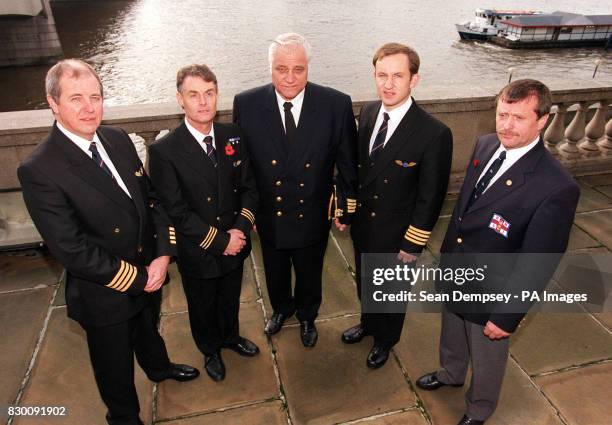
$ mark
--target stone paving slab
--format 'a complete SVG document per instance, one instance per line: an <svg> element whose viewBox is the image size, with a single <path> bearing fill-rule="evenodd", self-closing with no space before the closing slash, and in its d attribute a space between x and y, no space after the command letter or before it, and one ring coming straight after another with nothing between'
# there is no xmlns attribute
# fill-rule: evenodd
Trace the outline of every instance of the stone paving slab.
<svg viewBox="0 0 612 425"><path fill-rule="evenodd" d="M578 306L574 305L574 313L537 313L528 315L520 328L516 331L511 343L511 353L529 375L535 375L576 365L612 358L612 335Z"/></svg>
<svg viewBox="0 0 612 425"><path fill-rule="evenodd" d="M556 424L562 424L547 401L531 383L529 378L511 358L508 363L498 409L487 423L493 425ZM394 350L407 372L413 383L423 374L436 370L439 366L439 358L438 353L439 347L440 315L432 313L424 314L407 314L402 338ZM435 391L423 391L414 386L432 420L433 424L446 425L456 423L465 412L464 394L469 385L468 381L462 388L443 387Z"/></svg>
<svg viewBox="0 0 612 425"><path fill-rule="evenodd" d="M582 176L577 178L578 182L583 182L591 186L612 185L612 173L605 174L599 174L587 176Z"/></svg>
<svg viewBox="0 0 612 425"><path fill-rule="evenodd" d="M0 291L4 292L7 291L32 288L55 285L59 282L59 279L63 269L46 250L26 250L24 251L14 251L10 253L0 253Z"/></svg>
<svg viewBox="0 0 612 425"><path fill-rule="evenodd" d="M245 407L233 409L221 412L216 412L168 422L163 422L164 425L213 425L226 424L231 425L235 424L272 425L287 425L287 414L280 401L272 401Z"/></svg>
<svg viewBox="0 0 612 425"><path fill-rule="evenodd" d="M570 235L567 251L573 251L581 249L598 247L603 246L598 241L594 239L581 229L575 225L572 225Z"/></svg>
<svg viewBox="0 0 612 425"><path fill-rule="evenodd" d="M358 344L348 345L341 343L340 336L343 331L356 323L358 317L347 317L318 322L319 340L315 348L306 348L302 346L299 336L299 327L286 327L280 332L272 337L276 349L280 375L291 416L294 425L310 424L329 424L353 420L392 411L415 407L415 397L393 357L382 369L371 370L366 367L366 358L372 344L372 339L368 337Z"/></svg>
<svg viewBox="0 0 612 425"><path fill-rule="evenodd" d="M612 199L612 184L609 185L599 186L598 185L595 189L600 192Z"/></svg>
<svg viewBox="0 0 612 425"><path fill-rule="evenodd" d="M580 190L580 197L577 209L577 212L582 212L601 209L610 208L612 205L612 199L593 188L583 183L579 182Z"/></svg>
<svg viewBox="0 0 612 425"><path fill-rule="evenodd" d="M612 232L609 230L612 229L612 209L610 210L602 211L591 213L577 214L575 218L575 223L584 230L607 247L607 248L612 250Z"/></svg>
<svg viewBox="0 0 612 425"><path fill-rule="evenodd" d="M594 313L593 316L595 316L600 323L608 329L608 331L612 331L612 312L606 312L604 313Z"/></svg>
<svg viewBox="0 0 612 425"><path fill-rule="evenodd" d="M444 200L440 214L440 216L448 216L452 215L453 211L458 200L459 194L457 193L447 193L445 200Z"/></svg>
<svg viewBox="0 0 612 425"><path fill-rule="evenodd" d="M341 232L334 227L336 226L332 226L332 233L340 248L340 250L343 254L350 267L352 272L355 273L356 270L353 243L350 234L350 227Z"/></svg>
<svg viewBox="0 0 612 425"><path fill-rule="evenodd" d="M319 310L319 318L331 317L346 314L359 312L359 304L353 278L340 252L331 239L329 239L324 261L323 274L323 285L322 304ZM254 259L255 267L255 271L260 283L267 316L270 317L272 313L272 309L265 285L265 277L263 263L259 241L254 238L254 246L252 255ZM296 317L292 316L285 324L292 324L297 323Z"/></svg>
<svg viewBox="0 0 612 425"><path fill-rule="evenodd" d="M0 294L0 350L0 374L2 382L0 386L0 405L7 405L12 404L16 397L24 376L26 372L48 310L50 301L53 293L53 287L6 294Z"/></svg>
<svg viewBox="0 0 612 425"><path fill-rule="evenodd" d="M35 424L90 425L105 424L106 408L100 398L90 363L85 333L77 323L67 318L65 308L57 308L52 311L47 331L29 382L20 404L26 406L66 406L69 414L60 420L56 417L29 419L16 419L13 424ZM135 380L141 408L141 418L146 422L151 422L153 385L138 366L135 366Z"/></svg>
<svg viewBox="0 0 612 425"><path fill-rule="evenodd" d="M174 313L187 311L188 307L183 288L181 276L178 270L176 263L172 263L169 267L168 271L171 278L171 282L163 287L162 309L162 313ZM259 297L257 290L250 257L244 261L244 272L241 291L241 302L249 302L256 301Z"/></svg>
<svg viewBox="0 0 612 425"><path fill-rule="evenodd" d="M414 409L406 411L395 413L372 419L361 421L363 422L358 422L359 424L370 425L426 425L429 423L427 421L419 410Z"/></svg>
<svg viewBox="0 0 612 425"><path fill-rule="evenodd" d="M438 219L427 244L428 250L438 259L440 255L440 248L444 239L448 226L450 222L450 217L442 217Z"/></svg>
<svg viewBox="0 0 612 425"><path fill-rule="evenodd" d="M556 407L570 425L587 424L599 424L610 423L610 401L612 397L612 362L604 364L594 365L564 372L547 375L535 378L536 383L541 387L544 393Z"/></svg>
<svg viewBox="0 0 612 425"><path fill-rule="evenodd" d="M257 303L241 304L240 317L241 335L250 339L258 345L261 351L258 356L251 358L242 357L230 350L222 350L222 355L226 368L226 380L217 383L210 379L203 368L204 359L193 341L186 313L163 316L161 322L162 335L165 340L172 362L191 364L201 370L201 375L198 379L187 382L165 381L158 385L158 398L157 419L166 419L210 411L279 397L277 381L272 362L272 355L261 326L261 307Z"/></svg>

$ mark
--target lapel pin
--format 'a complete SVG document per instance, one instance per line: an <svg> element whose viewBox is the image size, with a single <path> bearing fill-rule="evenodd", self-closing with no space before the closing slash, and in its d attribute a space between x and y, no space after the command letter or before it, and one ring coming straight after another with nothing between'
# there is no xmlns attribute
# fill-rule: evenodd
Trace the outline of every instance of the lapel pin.
<svg viewBox="0 0 612 425"><path fill-rule="evenodd" d="M475 169L478 165L479 164L479 160L478 159L474 159L473 162L473 166Z"/></svg>
<svg viewBox="0 0 612 425"><path fill-rule="evenodd" d="M506 180L506 184L507 186L511 186L512 184L513 183L511 179L507 179L509 180Z"/></svg>

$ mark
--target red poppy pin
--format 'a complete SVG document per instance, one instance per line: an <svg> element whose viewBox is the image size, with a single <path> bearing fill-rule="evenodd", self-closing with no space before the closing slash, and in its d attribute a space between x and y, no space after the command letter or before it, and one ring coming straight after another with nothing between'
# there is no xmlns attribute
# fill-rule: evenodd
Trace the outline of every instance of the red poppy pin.
<svg viewBox="0 0 612 425"><path fill-rule="evenodd" d="M475 169L478 165L479 164L479 160L478 159L474 159L473 162L473 166Z"/></svg>
<svg viewBox="0 0 612 425"><path fill-rule="evenodd" d="M228 144L225 145L225 154L229 156L230 156L234 155L235 151L232 145L228 143Z"/></svg>

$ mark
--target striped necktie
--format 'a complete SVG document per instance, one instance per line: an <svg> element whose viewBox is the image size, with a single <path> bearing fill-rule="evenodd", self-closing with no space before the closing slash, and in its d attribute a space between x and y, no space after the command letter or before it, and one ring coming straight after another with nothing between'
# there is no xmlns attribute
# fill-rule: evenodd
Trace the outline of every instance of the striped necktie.
<svg viewBox="0 0 612 425"><path fill-rule="evenodd" d="M212 162L215 167L217 166L217 160L216 151L213 145L213 140L212 136L207 136L204 138L204 142L206 147L206 152L208 156Z"/></svg>
<svg viewBox="0 0 612 425"><path fill-rule="evenodd" d="M98 150L96 143L92 141L89 147L89 150L92 154L92 158L95 163L114 180L114 176L109 168L103 160Z"/></svg>
<svg viewBox="0 0 612 425"><path fill-rule="evenodd" d="M489 184L501 167L506 157L506 151L502 150L499 155L493 162L489 168L484 174L480 180L475 187L470 198L468 202L468 208L482 195Z"/></svg>
<svg viewBox="0 0 612 425"><path fill-rule="evenodd" d="M389 117L388 113L384 112L383 115L383 121L379 129L371 149L370 154L370 158L373 163L384 146L384 144L386 137L388 126Z"/></svg>

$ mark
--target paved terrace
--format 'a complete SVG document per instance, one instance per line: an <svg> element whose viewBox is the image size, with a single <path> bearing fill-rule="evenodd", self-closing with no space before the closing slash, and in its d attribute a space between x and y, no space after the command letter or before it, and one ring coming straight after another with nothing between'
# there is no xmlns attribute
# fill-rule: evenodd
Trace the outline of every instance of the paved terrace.
<svg viewBox="0 0 612 425"><path fill-rule="evenodd" d="M438 314L408 314L402 339L385 367L374 371L365 367L365 359L372 342L369 336L360 344L349 346L340 342L341 331L358 321L358 307L352 275L353 263L349 235L334 233L329 241L324 273L324 299L317 325L321 336L314 350L302 347L295 318L278 334L268 339L263 332L264 321L271 311L265 289L261 256L258 245L245 265L241 311L241 332L261 346L261 355L249 360L227 350L223 352L228 374L225 381L216 384L205 375L189 383L165 382L157 385L147 380L138 367L136 377L143 418L148 424L188 425L221 424L333 424L337 423L396 424L454 424L463 413L463 388L443 388L435 392L419 391L413 383L422 373L436 369L440 319ZM15 418L12 424L104 424L105 409L99 397L90 368L84 334L80 327L66 317L61 279L62 268L42 251L1 253L0 341L0 404L67 406L67 418ZM499 408L489 424L610 424L610 400L612 396L612 314L591 314L574 304L578 314L531 314L512 340L511 352ZM569 245L571 251L611 252L612 246L612 173L577 178L583 191ZM202 366L202 359L191 338L180 277L173 267L173 282L165 289L160 327L173 361ZM455 200L450 194L428 249L434 256L438 251Z"/></svg>

